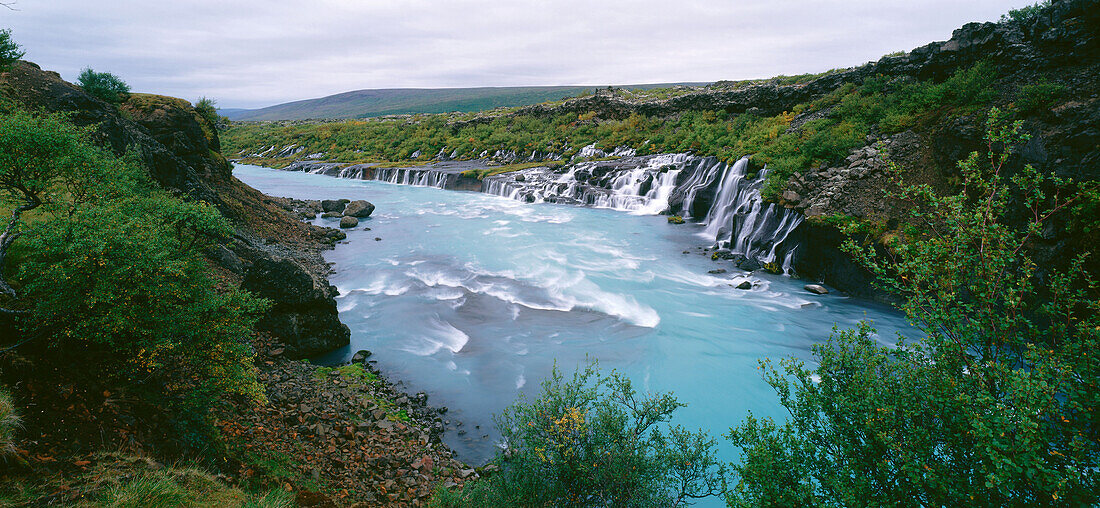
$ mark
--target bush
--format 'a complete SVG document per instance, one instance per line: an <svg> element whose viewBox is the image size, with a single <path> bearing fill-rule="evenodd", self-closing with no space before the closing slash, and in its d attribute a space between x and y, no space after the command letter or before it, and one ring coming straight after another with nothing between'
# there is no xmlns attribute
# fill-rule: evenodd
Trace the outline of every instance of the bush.
<svg viewBox="0 0 1100 508"><path fill-rule="evenodd" d="M1031 24L1047 9L1052 5L1052 0L1043 0L1043 1L1017 9L1012 9L1006 14L1002 14L1001 18L1001 22L1014 22L1022 24Z"/></svg>
<svg viewBox="0 0 1100 508"><path fill-rule="evenodd" d="M195 103L194 108L199 114L203 118L212 126L216 126L218 124L219 120L215 101L206 97L202 97Z"/></svg>
<svg viewBox="0 0 1100 508"><path fill-rule="evenodd" d="M503 471L468 486L461 492L440 492L435 498L435 506L635 506L640 507L681 506L690 500L718 494L723 473L714 454L715 442L702 432L690 432L678 426L668 425L673 413L684 405L668 394L638 395L629 380L613 372L610 376L603 377L593 364L567 380L556 367L544 383L539 398L529 403L521 400L497 417L496 421L509 448L507 459L498 459Z"/></svg>
<svg viewBox="0 0 1100 508"><path fill-rule="evenodd" d="M253 325L268 303L239 290L217 291L201 252L214 242L231 234L228 222L207 204L181 201L154 185L135 157L120 159L86 141L85 131L71 127L63 116L17 113L0 116L0 186L17 212L41 207L32 228L20 230L19 213L11 214L19 242L14 244L10 267L0 255L0 270L15 277L6 296L11 305L24 313L17 325L24 336L37 338L53 348L81 350L101 368L171 408L181 438L196 444L208 438L211 406L229 395L261 400L249 343Z"/></svg>
<svg viewBox="0 0 1100 508"><path fill-rule="evenodd" d="M0 72L8 70L14 63L24 56L24 53L19 45L12 40L10 29L4 29L0 31Z"/></svg>
<svg viewBox="0 0 1100 508"><path fill-rule="evenodd" d="M1005 175L1010 147L1027 139L1020 122L1006 123L995 108L989 115L988 153L975 153L959 164L965 191L954 195L939 195L926 185L906 187L896 197L914 203L911 224L922 224L891 242L889 258L851 240L846 247L885 287L904 299L903 309L923 337L891 348L879 346L869 325L834 333L827 344L814 347L817 368L789 359L778 368L764 362L765 376L792 417L783 424L750 416L730 432L729 438L742 449L742 463L733 466L739 481L728 497L730 506L781 505L828 506L912 505L937 506L968 504L985 506L1092 505L1100 499L1100 363L1094 356L1100 341L1100 324L1095 283L1083 269L1086 254L1074 259L1066 271L1046 273L1040 285L1036 266L1025 254L1047 221L1082 199L1074 184L1025 167L1010 178ZM1015 203L1025 206L1030 220L1017 229L1006 218Z"/></svg>
<svg viewBox="0 0 1100 508"><path fill-rule="evenodd" d="M118 103L124 101L129 96L130 88L122 79L110 73L105 73L96 72L90 68L84 68L79 76L78 83L83 90L91 95L110 103Z"/></svg>
<svg viewBox="0 0 1100 508"><path fill-rule="evenodd" d="M1037 113L1052 107L1065 92L1065 86L1057 83L1052 83L1045 80L1036 83L1022 86L1018 90L1015 103L1020 111L1030 113Z"/></svg>

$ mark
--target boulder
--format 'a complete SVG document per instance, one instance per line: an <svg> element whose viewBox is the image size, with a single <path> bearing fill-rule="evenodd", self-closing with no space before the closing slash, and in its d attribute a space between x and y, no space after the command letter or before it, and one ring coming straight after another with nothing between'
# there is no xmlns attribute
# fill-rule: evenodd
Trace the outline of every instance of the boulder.
<svg viewBox="0 0 1100 508"><path fill-rule="evenodd" d="M340 221L339 227L344 229L357 227L359 223L359 219L353 216L343 216Z"/></svg>
<svg viewBox="0 0 1100 508"><path fill-rule="evenodd" d="M341 200L322 200L321 202L322 212L343 212L345 208L346 203Z"/></svg>
<svg viewBox="0 0 1100 508"><path fill-rule="evenodd" d="M258 323L258 328L270 332L279 337L286 343L286 355L292 358L302 358L329 351L349 344L351 330L339 321L334 296L336 292L323 278L312 273L298 262L292 259L258 258L245 273L241 287L260 297L272 300L274 305Z"/></svg>
<svg viewBox="0 0 1100 508"><path fill-rule="evenodd" d="M817 284L808 284L804 286L805 290L812 293L820 295L828 294L829 293L828 289L821 285Z"/></svg>
<svg viewBox="0 0 1100 508"><path fill-rule="evenodd" d="M372 356L372 352L368 350L360 350L355 353L351 359L351 363L361 363L371 356Z"/></svg>
<svg viewBox="0 0 1100 508"><path fill-rule="evenodd" d="M356 200L348 203L343 211L343 215L359 218L369 217L376 207L373 204L364 200Z"/></svg>
<svg viewBox="0 0 1100 508"><path fill-rule="evenodd" d="M736 287L737 289L744 290L748 290L752 288L752 284L750 281L746 280L739 283Z"/></svg>
<svg viewBox="0 0 1100 508"><path fill-rule="evenodd" d="M737 264L739 265L737 266L743 270L751 272L759 269L763 266L754 258L747 258Z"/></svg>
<svg viewBox="0 0 1100 508"><path fill-rule="evenodd" d="M682 216L674 215L675 216L670 216L667 218L667 222L671 224L682 224L686 223Z"/></svg>
<svg viewBox="0 0 1100 508"><path fill-rule="evenodd" d="M344 215L340 212L326 212L322 214L322 217L327 218L336 218L341 217Z"/></svg>

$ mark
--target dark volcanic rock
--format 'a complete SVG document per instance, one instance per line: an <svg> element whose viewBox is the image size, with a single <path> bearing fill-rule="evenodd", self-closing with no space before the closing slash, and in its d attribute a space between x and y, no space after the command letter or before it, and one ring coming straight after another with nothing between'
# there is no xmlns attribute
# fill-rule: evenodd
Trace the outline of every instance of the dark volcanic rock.
<svg viewBox="0 0 1100 508"><path fill-rule="evenodd" d="M321 202L322 212L343 212L346 206L346 202L342 200L322 200Z"/></svg>
<svg viewBox="0 0 1100 508"><path fill-rule="evenodd" d="M358 218L348 215L350 216L343 216L341 219L339 224L340 228L353 228L358 226L359 222Z"/></svg>
<svg viewBox="0 0 1100 508"><path fill-rule="evenodd" d="M305 357L348 345L351 331L339 321L335 300L336 289L312 273L299 263L289 259L274 260L261 258L255 262L245 275L242 287L261 297L271 299L275 304L258 326L282 338L287 343L287 355L296 358Z"/></svg>
<svg viewBox="0 0 1100 508"><path fill-rule="evenodd" d="M376 207L373 204L364 200L356 200L348 203L344 211L344 215L360 218L369 217Z"/></svg>

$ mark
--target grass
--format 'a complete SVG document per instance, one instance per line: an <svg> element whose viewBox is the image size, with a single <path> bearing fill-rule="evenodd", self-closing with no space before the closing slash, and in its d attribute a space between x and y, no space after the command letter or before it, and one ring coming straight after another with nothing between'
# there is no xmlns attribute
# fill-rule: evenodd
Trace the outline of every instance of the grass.
<svg viewBox="0 0 1100 508"><path fill-rule="evenodd" d="M557 167L563 165L566 161L545 161L543 162L531 162L516 164L512 164L487 168L466 170L461 173L461 176L475 178L482 180L487 177L500 174L538 167Z"/></svg>
<svg viewBox="0 0 1100 508"><path fill-rule="evenodd" d="M123 454L103 453L93 457L95 465L75 475L40 476L18 479L10 479L0 487L0 506L34 506L46 504L88 508L207 507L289 508L295 506L294 495L281 489L249 490L227 484L223 480L200 468L184 466L163 466L147 458Z"/></svg>
<svg viewBox="0 0 1100 508"><path fill-rule="evenodd" d="M17 432L21 427L21 419L13 398L5 387L0 387L0 460L3 460L9 454L15 452L15 437Z"/></svg>

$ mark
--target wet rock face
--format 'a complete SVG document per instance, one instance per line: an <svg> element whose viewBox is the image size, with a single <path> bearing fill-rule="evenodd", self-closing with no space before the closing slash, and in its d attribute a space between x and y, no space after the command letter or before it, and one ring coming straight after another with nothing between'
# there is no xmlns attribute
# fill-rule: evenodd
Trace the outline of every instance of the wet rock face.
<svg viewBox="0 0 1100 508"><path fill-rule="evenodd" d="M350 332L346 325L339 322L335 299L336 289L317 277L296 261L289 259L258 258L245 274L241 287L261 297L271 299L275 304L257 325L281 338L288 344L286 354L292 358L301 358L329 351L349 344Z"/></svg>

